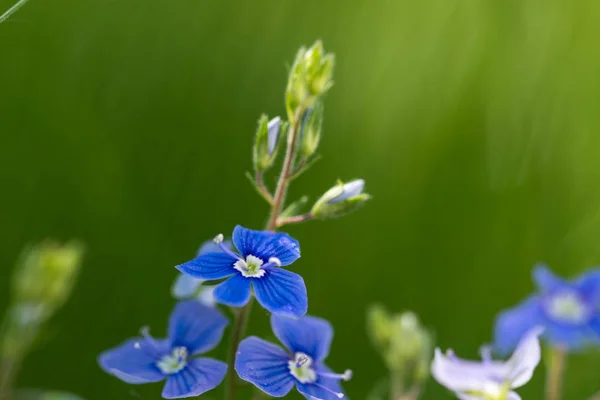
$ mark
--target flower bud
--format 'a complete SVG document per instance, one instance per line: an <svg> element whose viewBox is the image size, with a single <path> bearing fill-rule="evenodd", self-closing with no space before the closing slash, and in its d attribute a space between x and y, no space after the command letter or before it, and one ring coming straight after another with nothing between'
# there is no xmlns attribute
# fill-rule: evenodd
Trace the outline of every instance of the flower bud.
<svg viewBox="0 0 600 400"><path fill-rule="evenodd" d="M261 172L271 167L277 156L277 147L279 140L280 132L283 124L280 117L275 117L269 121L266 115L262 115L259 121L253 151L253 159L254 167L257 172Z"/></svg>
<svg viewBox="0 0 600 400"><path fill-rule="evenodd" d="M301 148L300 150L302 157L307 158L314 154L317 149L320 142L323 118L323 104L321 101L317 101L312 108L307 110L303 127L301 139Z"/></svg>
<svg viewBox="0 0 600 400"><path fill-rule="evenodd" d="M347 214L361 207L367 201L372 197L363 192L365 181L360 179L343 184L341 181L335 186L328 190L314 205L311 212L315 218L323 219L334 218Z"/></svg>
<svg viewBox="0 0 600 400"><path fill-rule="evenodd" d="M332 78L335 59L333 54L325 52L321 41L317 41L313 46L308 49L302 47L297 54L296 58L290 72L286 94L286 102L289 118L293 118L298 107L307 108L312 106L316 100L321 96L333 85Z"/></svg>
<svg viewBox="0 0 600 400"><path fill-rule="evenodd" d="M27 304L32 306L41 307L45 310L45 318L50 317L52 313L64 303L70 294L83 257L83 246L79 243L74 241L61 245L52 241L47 241L28 249L23 253L13 280L13 286L14 302L18 304Z"/></svg>
<svg viewBox="0 0 600 400"><path fill-rule="evenodd" d="M433 337L420 323L417 316L412 311L394 315L390 314L381 306L375 305L369 310L367 323L370 335L374 344L382 356L388 369L402 379L414 383L422 383L428 378L433 349Z"/></svg>
<svg viewBox="0 0 600 400"><path fill-rule="evenodd" d="M374 345L379 348L388 348L392 335L392 318L382 305L372 305L368 311L367 318L367 326L369 334Z"/></svg>

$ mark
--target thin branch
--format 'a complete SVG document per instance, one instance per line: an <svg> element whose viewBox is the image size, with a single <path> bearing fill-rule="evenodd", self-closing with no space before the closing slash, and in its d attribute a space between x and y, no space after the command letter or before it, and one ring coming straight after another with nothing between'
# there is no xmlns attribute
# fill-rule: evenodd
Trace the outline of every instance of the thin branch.
<svg viewBox="0 0 600 400"><path fill-rule="evenodd" d="M10 8L3 14L0 17L0 23L1 23L5 21L9 18L24 5L30 0L20 0Z"/></svg>

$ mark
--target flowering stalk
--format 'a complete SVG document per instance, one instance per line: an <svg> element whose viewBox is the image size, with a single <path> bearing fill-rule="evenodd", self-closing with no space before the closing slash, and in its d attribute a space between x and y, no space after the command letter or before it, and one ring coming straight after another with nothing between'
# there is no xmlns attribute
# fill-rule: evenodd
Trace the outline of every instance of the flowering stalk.
<svg viewBox="0 0 600 400"><path fill-rule="evenodd" d="M271 211L269 219L264 230L275 231L278 227L278 219L283 207L291 175L296 150L297 136L302 119L303 112L303 108L299 107L294 119L291 124L289 130L287 147L282 169L271 204ZM251 307L253 300L251 299L245 306L239 309L235 315L235 318L228 356L228 362L229 366L228 370L226 386L226 400L235 400L236 396L236 379L234 365L237 349L244 335L249 318Z"/></svg>
<svg viewBox="0 0 600 400"><path fill-rule="evenodd" d="M548 371L546 383L546 400L560 400L562 388L562 384L564 373L567 353L565 349L561 347L555 347L550 352L550 358L548 366Z"/></svg>
<svg viewBox="0 0 600 400"><path fill-rule="evenodd" d="M29 1L30 0L20 0L16 3L3 14L0 17L0 23L4 22L5 21L9 18L19 9Z"/></svg>

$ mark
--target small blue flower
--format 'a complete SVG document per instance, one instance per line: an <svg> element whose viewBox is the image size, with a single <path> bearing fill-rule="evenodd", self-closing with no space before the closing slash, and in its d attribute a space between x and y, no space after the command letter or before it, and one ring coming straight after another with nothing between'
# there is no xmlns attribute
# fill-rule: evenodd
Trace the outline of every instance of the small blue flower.
<svg viewBox="0 0 600 400"><path fill-rule="evenodd" d="M183 273L179 273L172 287L172 293L173 297L179 300L185 300L195 298L203 304L209 306L214 307L216 303L214 296L215 285L206 285L206 280L193 277ZM213 252L222 252L221 248L212 239L202 244L197 253L197 257L203 254ZM230 240L226 240L222 243L226 248L231 249L233 245Z"/></svg>
<svg viewBox="0 0 600 400"><path fill-rule="evenodd" d="M218 310L207 307L194 300L178 303L170 317L167 339L153 339L146 328L141 330L143 337L132 338L120 346L102 353L99 358L99 363L102 369L127 383L138 384L167 380L161 396L167 399L197 396L218 386L226 375L227 364L213 359L197 356L214 348L220 341L228 321Z"/></svg>
<svg viewBox="0 0 600 400"><path fill-rule="evenodd" d="M300 250L298 242L285 233L276 233L265 231L256 231L237 226L233 233L233 243L241 255L236 254L222 244L223 236L219 234L215 240L222 251L203 254L193 260L176 267L180 271L193 277L208 280L228 278L214 289L214 296L217 302L234 307L244 306L250 299L252 292L263 307L271 312L287 316L299 318L307 312L308 303L305 284L302 277L279 267L290 265L300 257Z"/></svg>
<svg viewBox="0 0 600 400"><path fill-rule="evenodd" d="M249 337L241 342L237 352L235 363L235 369L241 379L250 382L269 395L275 397L282 397L288 394L295 384L298 391L308 399L332 400L344 397L339 380L348 381L352 374L349 369L343 374L335 374L324 364L324 360L328 354L333 336L333 329L327 321L319 318L307 316L300 319L292 319L272 315L271 323L274 334L287 349L287 353L281 347L256 337Z"/></svg>
<svg viewBox="0 0 600 400"><path fill-rule="evenodd" d="M566 281L555 275L544 265L539 265L534 268L533 278L538 288L538 293L530 296L519 305L500 314L496 322L495 337L495 343L497 350L503 353L510 352L516 345L526 332L534 326L542 326L546 329L543 338L553 346L565 348L567 350L577 350L591 343L600 343L600 269L591 270L572 281Z"/></svg>
<svg viewBox="0 0 600 400"><path fill-rule="evenodd" d="M539 341L539 336L544 328L536 327L526 333L509 360L505 362L496 361L491 358L491 348L487 347L482 348L482 362L459 359L450 349L444 356L439 348L435 350L435 355L431 368L433 377L440 383L452 391L462 400L521 400L520 396L512 390L524 385L532 378L534 371L541 359L541 351Z"/></svg>

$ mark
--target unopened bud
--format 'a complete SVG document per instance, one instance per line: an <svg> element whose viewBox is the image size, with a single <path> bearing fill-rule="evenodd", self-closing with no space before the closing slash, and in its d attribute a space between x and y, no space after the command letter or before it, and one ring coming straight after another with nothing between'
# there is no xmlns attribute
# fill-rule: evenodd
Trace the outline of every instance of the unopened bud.
<svg viewBox="0 0 600 400"><path fill-rule="evenodd" d="M312 209L312 213L316 218L321 219L335 218L349 213L361 207L367 201L372 197L363 192L365 182L361 179L344 184L340 182L325 193L321 197L314 205Z"/></svg>
<svg viewBox="0 0 600 400"><path fill-rule="evenodd" d="M293 65L290 71L286 93L286 101L289 117L293 117L298 107L308 108L333 85L332 78L335 59L333 54L325 52L321 41L317 41L309 49L301 48L297 54Z"/></svg>
<svg viewBox="0 0 600 400"><path fill-rule="evenodd" d="M283 124L280 117L275 117L269 121L266 115L262 115L258 123L258 126L255 138L255 142L253 150L253 157L254 167L256 171L261 172L271 167L275 160L277 155L277 149L281 130Z"/></svg>
<svg viewBox="0 0 600 400"><path fill-rule="evenodd" d="M308 158L316 152L320 141L322 128L324 107L322 101L317 101L312 108L306 111L307 114L303 126L301 141L301 154L304 158Z"/></svg>

